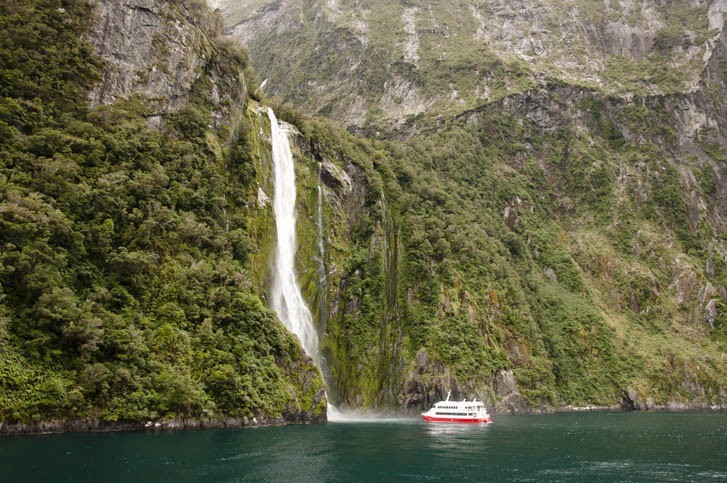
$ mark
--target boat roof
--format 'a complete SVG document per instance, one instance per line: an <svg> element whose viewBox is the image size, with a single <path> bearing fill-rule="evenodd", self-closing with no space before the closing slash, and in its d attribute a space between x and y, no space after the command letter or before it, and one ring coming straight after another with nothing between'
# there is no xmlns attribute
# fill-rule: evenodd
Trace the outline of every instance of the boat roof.
<svg viewBox="0 0 727 483"><path fill-rule="evenodd" d="M484 405L483 401L478 401L474 400L470 401L462 400L464 401L454 401L446 400L444 401L440 401L435 404L437 406L441 405L466 406L477 406Z"/></svg>

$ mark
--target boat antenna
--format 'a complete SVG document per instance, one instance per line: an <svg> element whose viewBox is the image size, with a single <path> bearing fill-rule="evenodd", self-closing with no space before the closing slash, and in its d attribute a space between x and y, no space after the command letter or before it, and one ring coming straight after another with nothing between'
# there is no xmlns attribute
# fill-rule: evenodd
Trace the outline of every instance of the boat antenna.
<svg viewBox="0 0 727 483"><path fill-rule="evenodd" d="M449 401L451 393L451 391L448 391L448 395L447 396L446 401Z"/></svg>

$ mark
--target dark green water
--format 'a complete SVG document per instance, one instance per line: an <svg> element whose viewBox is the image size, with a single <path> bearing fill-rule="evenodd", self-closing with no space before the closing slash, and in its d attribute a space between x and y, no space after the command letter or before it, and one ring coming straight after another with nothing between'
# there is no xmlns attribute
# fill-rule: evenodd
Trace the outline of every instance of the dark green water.
<svg viewBox="0 0 727 483"><path fill-rule="evenodd" d="M252 429L148 433L94 433L0 438L0 482L142 482L333 481L459 481L672 482L727 482L727 412L634 413L618 412L594 412L495 418L494 424L483 426L422 423L415 418Z"/></svg>

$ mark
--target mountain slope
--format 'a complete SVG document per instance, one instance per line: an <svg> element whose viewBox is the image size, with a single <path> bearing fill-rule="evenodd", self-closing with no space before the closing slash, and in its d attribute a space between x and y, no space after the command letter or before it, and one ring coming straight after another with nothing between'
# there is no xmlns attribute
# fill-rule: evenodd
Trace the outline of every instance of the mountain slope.
<svg viewBox="0 0 727 483"><path fill-rule="evenodd" d="M620 96L681 93L695 90L723 26L727 4L722 0L703 0L691 3L646 1L604 2L581 0L461 1L360 2L353 0L319 1L300 0L245 2L219 0L210 3L222 10L228 34L249 49L261 78L268 78L268 93L279 95L312 113L329 115L349 125L364 127L375 121L394 126L410 116L454 113L542 85L543 80L556 80Z"/></svg>
<svg viewBox="0 0 727 483"><path fill-rule="evenodd" d="M204 6L194 2L106 1L93 3L41 0L5 2L0 9L0 246L0 416L2 431L56 431L65 429L140 428L151 421L179 426L238 426L268 422L325 420L325 396L319 371L271 311L262 305L250 267L259 245L251 237L247 219L257 213L254 166L269 150L267 141L255 134L264 128L257 115L246 111L246 56L205 29ZM165 50L153 59L139 54L155 47Z"/></svg>
<svg viewBox="0 0 727 483"><path fill-rule="evenodd" d="M671 405L724 405L725 223L727 119L725 77L724 1L694 2L688 7L672 2L378 2L289 0L277 2L215 2L224 16L228 34L249 48L267 90L313 113L324 114L375 137L405 140L362 149L338 149L338 159L368 158L381 177L383 196L373 198L367 223L351 228L354 254L334 263L341 278L323 297L335 310L320 321L335 388L333 398L352 406L425 407L449 389L486 399L503 410L576 404ZM321 300L317 289L310 288L310 300ZM348 146L373 142L345 141Z"/></svg>
<svg viewBox="0 0 727 483"><path fill-rule="evenodd" d="M328 157L372 165L380 176L383 195L367 192L364 214L342 232L352 237L346 253L324 257L328 284L326 298L315 283L308 286L309 301L327 300L325 354L331 368L336 402L355 407L389 405L413 409L424 408L453 389L456 394L480 397L503 411L564 405L697 406L724 405L725 281L724 196L725 165L705 156L682 161L674 132L659 127L669 115L665 106L652 106L648 111L611 105L589 90L560 87L523 98L518 95L468 113L435 132L394 144L352 139L334 142ZM319 251L312 242L299 258L307 278L319 273L309 263ZM642 132L647 123L664 143L626 138L621 132ZM343 236L331 234L328 243L340 249ZM336 225L326 216L326 230Z"/></svg>
<svg viewBox="0 0 727 483"><path fill-rule="evenodd" d="M482 56L502 89L484 101L450 102L438 75L464 83L473 72L464 49L457 73L425 65L421 48L427 35L455 37L452 30L419 32L425 7L409 3L369 9L380 29L405 16L401 67L418 62L429 71L418 82L435 104L407 121L408 111L380 109L381 86L397 80L385 61L361 80L362 105L345 97L325 101L345 114L357 105L372 129L394 122L399 128L368 139L348 132L331 120L309 118L275 99L269 100L293 133L298 189L298 274L321 336L323 368L330 398L342 406L418 411L452 390L455 397L477 397L504 412L593 404L632 407L702 407L727 405L725 351L727 323L726 33L698 45L711 52L687 86L669 93L667 82L635 94L614 84L595 88L564 76L539 77L522 60L496 52ZM63 429L47 420L76 421L75 429L171 420L194 425L323 420L326 396L320 373L265 305L274 235L269 127L245 54L217 36L218 21L196 1L106 0L92 4L42 0L0 6L0 412L2 420L22 430ZM354 59L364 31L358 16L344 14L346 2L300 4L292 0L269 5L263 1L246 4L269 11L316 20L331 40L344 39L353 49L337 52L336 63ZM314 71L339 82L344 94L348 72L334 68ZM368 53L386 59L391 49L381 37ZM304 72L317 68L319 55L303 50ZM642 1L652 16L674 6ZM443 14L432 6L431 24ZM264 32L279 31L272 22Z"/></svg>

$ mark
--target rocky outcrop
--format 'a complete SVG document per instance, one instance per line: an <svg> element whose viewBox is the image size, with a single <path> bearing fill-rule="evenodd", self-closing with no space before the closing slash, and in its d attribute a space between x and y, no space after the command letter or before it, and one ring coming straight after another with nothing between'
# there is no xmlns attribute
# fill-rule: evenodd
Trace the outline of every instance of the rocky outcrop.
<svg viewBox="0 0 727 483"><path fill-rule="evenodd" d="M327 185L331 189L347 194L352 191L352 180L346 171L337 166L329 160L323 159L320 164L320 171L321 181Z"/></svg>
<svg viewBox="0 0 727 483"><path fill-rule="evenodd" d="M128 97L134 94L142 95L150 100L159 112L179 109L184 105L191 87L202 76L206 65L212 56L212 48L204 30L214 31L210 16L206 14L206 8L193 2L160 2L156 0L100 0L96 5L95 17L89 34L96 51L106 62L103 81L91 92L91 101L95 104L108 104L119 98ZM193 18L189 8L194 8Z"/></svg>
<svg viewBox="0 0 727 483"><path fill-rule="evenodd" d="M520 393L517 384L514 374L512 370L500 370L496 376L494 382L494 386L496 397L496 412L503 413L516 414L530 412L529 406Z"/></svg>
<svg viewBox="0 0 727 483"><path fill-rule="evenodd" d="M145 431L165 431L207 429L222 429L273 426L288 424L301 424L325 422L325 412L323 415L313 418L302 417L298 414L291 417L287 414L282 417L271 417L261 414L253 417L203 418L182 418L133 422L115 421L106 421L92 418L74 419L59 419L27 423L12 423L0 422L0 435L41 434L47 434L71 432Z"/></svg>
<svg viewBox="0 0 727 483"><path fill-rule="evenodd" d="M242 67L235 53L225 51L224 45L212 40L221 35L221 25L218 18L208 10L205 4L192 0L162 2L155 0L97 0L89 37L96 51L105 62L102 81L89 93L92 105L110 104L118 99L139 96L143 98L151 112L148 117L152 123L160 124L162 114L180 110L187 102L196 85L209 79L211 83L203 88L203 94L215 108L212 113L216 128L229 120L234 106L244 104L246 96L246 84L243 74L234 69Z"/></svg>
<svg viewBox="0 0 727 483"><path fill-rule="evenodd" d="M451 370L447 370L439 360L432 360L422 348L417 352L413 368L409 372L407 379L400 392L398 397L400 409L408 413L417 413L427 409L437 402L444 399L450 390L452 399L461 399L461 391L456 378Z"/></svg>
<svg viewBox="0 0 727 483"><path fill-rule="evenodd" d="M536 408L531 408L520 393L514 374L512 370L499 370L493 381L491 389L471 387L464 387L458 381L453 371L447 368L438 360L432 360L423 349L417 353L414 365L407 375L407 379L402 387L398 397L400 409L404 412L410 414L416 414L429 408L435 403L445 398L450 390L452 399L477 398L484 401L489 410L501 414L519 414L542 410L547 411L550 407Z"/></svg>
<svg viewBox="0 0 727 483"><path fill-rule="evenodd" d="M671 399L663 403L656 403L653 397L645 397L633 388L624 391L619 405L621 409L628 410L693 410L698 409L723 410L727 409L727 395L723 392L720 397L721 403L709 403L697 396L700 394L704 397L704 388L689 382L685 380L685 388L691 391L696 397L689 399L679 396Z"/></svg>
<svg viewBox="0 0 727 483"><path fill-rule="evenodd" d="M642 404L641 399L637 391L633 389L629 389L623 393L620 403L620 408L628 410L633 410L646 409L646 407Z"/></svg>
<svg viewBox="0 0 727 483"><path fill-rule="evenodd" d="M228 34L250 49L261 72L270 79L270 90L314 112L328 114L350 125L363 127L370 118L382 118L397 127L406 118L436 111L451 114L525 90L548 78L627 98L634 94L645 95L695 92L717 45L727 9L724 0L696 0L687 5L655 1L587 2L543 2L538 0L442 2L425 6L409 2L394 5L382 0L370 2L303 2L299 0L270 0L252 3L227 0L208 0L224 17Z"/></svg>

